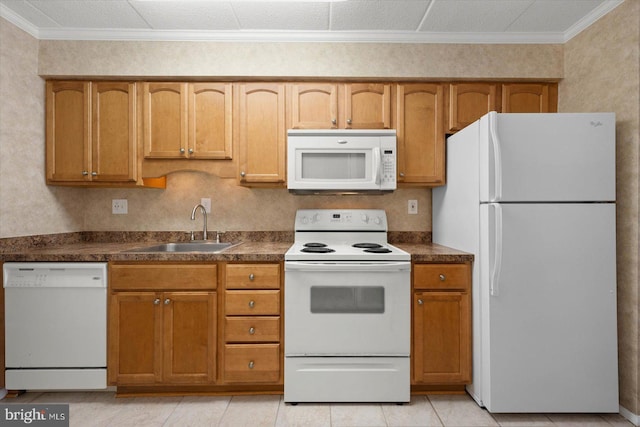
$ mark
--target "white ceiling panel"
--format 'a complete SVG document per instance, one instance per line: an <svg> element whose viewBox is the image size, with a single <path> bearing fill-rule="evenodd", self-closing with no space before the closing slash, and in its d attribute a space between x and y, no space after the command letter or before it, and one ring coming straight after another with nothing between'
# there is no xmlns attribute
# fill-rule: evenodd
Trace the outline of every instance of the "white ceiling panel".
<svg viewBox="0 0 640 427"><path fill-rule="evenodd" d="M143 18L152 29L161 30L209 30L213 29L222 31L233 30L239 30L239 26L231 4L227 2L179 1L164 1L160 2L131 0L130 4Z"/></svg>
<svg viewBox="0 0 640 427"><path fill-rule="evenodd" d="M331 4L331 30L338 31L374 30L379 31L414 31L418 28L430 1L404 0L391 1L385 0L351 0Z"/></svg>
<svg viewBox="0 0 640 427"><path fill-rule="evenodd" d="M328 23L329 3L325 2L241 2L233 2L233 10L235 11L240 27L244 30L276 30L287 31L298 30L311 31L328 30Z"/></svg>
<svg viewBox="0 0 640 427"><path fill-rule="evenodd" d="M0 0L0 16L40 39L83 40L167 40L270 41L393 42L414 43L564 43L623 2L623 0L306 0L20 0Z"/></svg>
<svg viewBox="0 0 640 427"><path fill-rule="evenodd" d="M580 1L564 0L537 0L507 28L508 31L525 32L539 31L560 32L566 31L570 28L583 17L591 12L603 2L596 0L584 0Z"/></svg>
<svg viewBox="0 0 640 427"><path fill-rule="evenodd" d="M62 27L71 28L148 28L147 24L126 1L95 0L89 1L67 0L31 0L28 2L48 16Z"/></svg>
<svg viewBox="0 0 640 427"><path fill-rule="evenodd" d="M424 31L445 32L504 32L514 20L523 13L533 4L534 0L485 0L481 1L473 0L434 0L420 29Z"/></svg>

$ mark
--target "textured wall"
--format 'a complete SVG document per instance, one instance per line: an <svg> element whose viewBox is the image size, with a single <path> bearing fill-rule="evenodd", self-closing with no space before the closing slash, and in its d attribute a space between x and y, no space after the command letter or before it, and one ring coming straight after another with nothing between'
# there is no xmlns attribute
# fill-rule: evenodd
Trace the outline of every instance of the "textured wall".
<svg viewBox="0 0 640 427"><path fill-rule="evenodd" d="M0 238L36 234L46 234L81 230L84 215L82 211L84 194L82 190L50 187L45 185L44 115L45 111L44 94L44 81L37 75L38 59L38 40L0 18Z"/></svg>
<svg viewBox="0 0 640 427"><path fill-rule="evenodd" d="M570 112L615 111L617 121L617 222L618 286L620 394L621 405L635 414L640 414L640 394L639 324L638 311L640 303L638 296L640 284L639 245L640 119L640 1L628 0L565 45L565 78L559 86L559 110Z"/></svg>

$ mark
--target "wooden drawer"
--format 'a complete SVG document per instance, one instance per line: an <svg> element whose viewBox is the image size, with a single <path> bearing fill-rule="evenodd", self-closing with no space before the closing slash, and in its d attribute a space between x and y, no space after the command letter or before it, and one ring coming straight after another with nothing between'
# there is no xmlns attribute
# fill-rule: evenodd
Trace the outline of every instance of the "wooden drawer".
<svg viewBox="0 0 640 427"><path fill-rule="evenodd" d="M226 289L280 289L280 264L227 264L226 269Z"/></svg>
<svg viewBox="0 0 640 427"><path fill-rule="evenodd" d="M280 344L227 344L225 347L224 378L225 382L242 382L253 383L266 382L272 383L280 381Z"/></svg>
<svg viewBox="0 0 640 427"><path fill-rule="evenodd" d="M170 289L177 290L215 290L217 286L217 266L213 264L200 264L196 265L165 263L157 264L135 263L114 263L109 265L109 285L112 290L161 290Z"/></svg>
<svg viewBox="0 0 640 427"><path fill-rule="evenodd" d="M414 282L414 289L436 289L440 290L445 289L469 290L471 282L471 268L470 264L415 264L413 272Z"/></svg>
<svg viewBox="0 0 640 427"><path fill-rule="evenodd" d="M226 317L224 329L226 342L280 342L280 317Z"/></svg>
<svg viewBox="0 0 640 427"><path fill-rule="evenodd" d="M280 291L271 290L231 291L225 291L225 315L280 315Z"/></svg>

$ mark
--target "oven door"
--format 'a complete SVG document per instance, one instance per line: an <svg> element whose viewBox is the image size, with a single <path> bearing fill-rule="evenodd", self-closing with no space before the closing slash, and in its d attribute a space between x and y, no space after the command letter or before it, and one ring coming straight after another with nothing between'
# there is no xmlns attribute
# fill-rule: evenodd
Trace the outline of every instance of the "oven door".
<svg viewBox="0 0 640 427"><path fill-rule="evenodd" d="M410 352L410 262L325 262L289 261L285 264L285 356L408 356Z"/></svg>

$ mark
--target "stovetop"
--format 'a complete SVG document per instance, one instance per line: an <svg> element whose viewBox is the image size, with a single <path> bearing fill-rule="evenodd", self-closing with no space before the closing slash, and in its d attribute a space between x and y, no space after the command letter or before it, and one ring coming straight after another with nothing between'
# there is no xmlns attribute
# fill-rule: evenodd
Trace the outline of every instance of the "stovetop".
<svg viewBox="0 0 640 427"><path fill-rule="evenodd" d="M327 209L298 210L296 214L295 229L295 242L285 255L285 261L410 261L410 254L394 246L387 243L387 218L384 210L356 209L341 210Z"/></svg>

